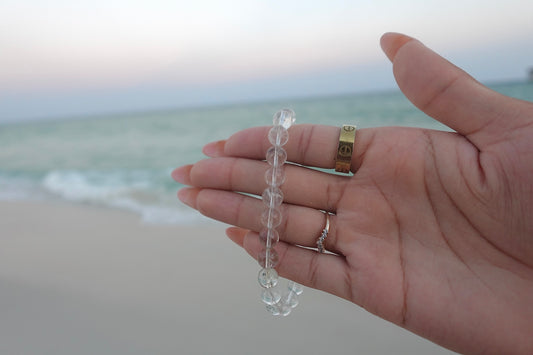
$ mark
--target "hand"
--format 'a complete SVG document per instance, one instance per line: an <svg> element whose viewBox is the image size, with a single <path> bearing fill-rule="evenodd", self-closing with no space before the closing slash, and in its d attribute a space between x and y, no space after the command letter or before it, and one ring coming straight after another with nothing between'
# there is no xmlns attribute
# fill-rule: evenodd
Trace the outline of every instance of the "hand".
<svg viewBox="0 0 533 355"><path fill-rule="evenodd" d="M282 276L347 299L381 317L453 350L466 353L533 353L533 104L503 96L488 89L414 39L398 34L385 34L381 41L382 47L393 64L394 74L401 90L419 109L456 131L446 132L412 128L374 128L358 130L352 162L353 176L339 176L303 167L333 168L340 128L315 125L292 126L286 148L289 161L300 164L286 166L287 179L282 187L285 197L282 213L287 217L280 230L281 242L276 246L280 259L278 272ZM227 235L255 258L261 247L257 234L261 226L258 218L263 208L262 201L236 192L260 195L265 187L263 176L267 166L263 159L270 144L266 138L269 127L257 127L238 132L227 140L209 144L203 149L210 159L176 169L173 173L175 180L190 186L177 193L182 201L207 216L237 226L228 229ZM314 247L326 220L321 210L332 212L331 227L324 246L335 254L322 254L299 246Z"/></svg>

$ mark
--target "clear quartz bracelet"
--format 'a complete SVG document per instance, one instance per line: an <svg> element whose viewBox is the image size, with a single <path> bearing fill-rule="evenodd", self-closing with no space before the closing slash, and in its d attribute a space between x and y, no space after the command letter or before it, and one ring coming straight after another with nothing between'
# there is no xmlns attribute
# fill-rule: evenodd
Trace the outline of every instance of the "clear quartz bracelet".
<svg viewBox="0 0 533 355"><path fill-rule="evenodd" d="M288 281L286 290L282 293L278 284L279 277L275 269L279 259L276 251L273 247L279 240L279 234L276 228L281 224L283 216L280 207L283 202L283 194L280 188L285 179L285 175L283 166L287 158L287 154L283 147L287 142L289 137L288 130L295 120L295 113L289 109L282 109L273 116L273 127L269 130L268 138L272 146L266 151L266 160L270 166L265 175L267 186L262 195L265 208L261 216L262 229L259 234L263 248L258 257L258 262L262 268L259 273L258 280L261 287L261 299L266 304L266 308L271 314L286 316L298 305L298 297L303 291L303 287L292 281Z"/></svg>

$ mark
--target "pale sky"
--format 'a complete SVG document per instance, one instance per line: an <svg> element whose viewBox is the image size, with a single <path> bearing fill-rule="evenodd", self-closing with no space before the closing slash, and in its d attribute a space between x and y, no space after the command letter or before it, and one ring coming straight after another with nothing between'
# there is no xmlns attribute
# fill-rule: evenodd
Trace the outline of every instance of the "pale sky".
<svg viewBox="0 0 533 355"><path fill-rule="evenodd" d="M389 64L379 47L379 37L386 31L403 32L419 39L482 81L525 79L527 67L533 66L533 0L451 0L447 1L415 0L316 1L310 0L286 1L138 0L3 0L0 4L0 121L99 114L278 98L358 92L394 88L394 82Z"/></svg>

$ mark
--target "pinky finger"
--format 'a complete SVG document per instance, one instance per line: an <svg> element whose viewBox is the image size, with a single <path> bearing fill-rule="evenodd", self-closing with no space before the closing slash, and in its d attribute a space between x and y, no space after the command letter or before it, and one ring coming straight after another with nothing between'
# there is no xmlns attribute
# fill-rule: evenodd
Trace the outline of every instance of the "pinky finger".
<svg viewBox="0 0 533 355"><path fill-rule="evenodd" d="M305 286L321 290L346 299L353 302L352 296L351 285L347 280L348 266L344 257L338 255L317 253L316 251L280 241L275 247L280 257L279 265L276 268L280 276L294 281ZM231 227L226 230L227 236L237 244L245 249L249 255L256 259L263 247L260 241L257 233L244 229L236 227Z"/></svg>
<svg viewBox="0 0 533 355"><path fill-rule="evenodd" d="M238 227L230 227L226 229L226 235L234 242L241 247L243 247L244 239L249 230Z"/></svg>

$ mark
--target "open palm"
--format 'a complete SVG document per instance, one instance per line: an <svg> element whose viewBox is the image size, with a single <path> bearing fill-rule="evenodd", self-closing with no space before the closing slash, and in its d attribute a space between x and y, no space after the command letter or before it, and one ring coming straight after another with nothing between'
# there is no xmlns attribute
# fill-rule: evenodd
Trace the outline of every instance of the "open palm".
<svg viewBox="0 0 533 355"><path fill-rule="evenodd" d="M382 39L382 47L394 64L394 72L400 88L417 107L456 131L446 132L409 128L384 128L364 129L357 132L352 167L353 177L334 175L304 167L333 168L340 128L315 125L298 125L291 128L287 146L288 160L297 164L286 166L287 179L283 186L285 219L280 230L281 241L276 247L280 256L279 275L347 299L384 318L451 349L468 353L533 353L533 104L505 97L486 88L417 41L403 35L387 34ZM265 186L263 176L267 166L263 160L270 143L266 137L269 127L258 127L239 132L227 140L208 144L203 151L212 158L174 170L173 175L177 181L193 186L179 191L179 199L208 216L238 226L228 230L228 235L255 257L262 248L256 233L262 227L258 217L263 208L261 200L240 193L261 194ZM300 246L313 247L326 220L323 211L331 212L331 229L324 246L333 254L320 254Z"/></svg>

